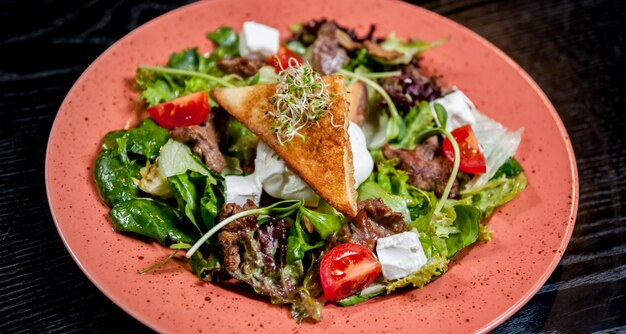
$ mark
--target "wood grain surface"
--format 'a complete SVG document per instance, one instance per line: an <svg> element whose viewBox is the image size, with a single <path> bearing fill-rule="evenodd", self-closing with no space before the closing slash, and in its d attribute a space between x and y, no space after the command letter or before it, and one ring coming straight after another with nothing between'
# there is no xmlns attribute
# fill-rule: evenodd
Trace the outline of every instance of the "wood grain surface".
<svg viewBox="0 0 626 334"><path fill-rule="evenodd" d="M503 50L532 76L554 104L567 129L574 147L580 179L580 204L575 230L562 261L546 283L529 303L493 332L500 333L594 333L626 332L626 217L622 211L626 202L626 79L625 42L626 2L593 0L577 1L527 1L452 0L412 2L448 17L478 33ZM44 161L47 138L58 107L74 82L86 67L111 44L138 26L155 17L189 2L157 0L21 1L0 1L0 190L2 197L0 204L0 333L27 332L146 332L150 331L112 303L90 282L73 261L56 231L47 202L44 183Z"/></svg>

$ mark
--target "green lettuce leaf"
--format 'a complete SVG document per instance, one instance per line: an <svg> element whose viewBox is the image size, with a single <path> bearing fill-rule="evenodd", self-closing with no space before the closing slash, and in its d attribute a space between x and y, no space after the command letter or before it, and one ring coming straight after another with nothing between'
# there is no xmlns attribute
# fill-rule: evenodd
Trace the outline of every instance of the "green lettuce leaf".
<svg viewBox="0 0 626 334"><path fill-rule="evenodd" d="M307 208L303 206L299 209L303 219L307 219L313 226L315 230L319 235L322 240L326 240L330 235L337 232L341 229L344 218L344 216L338 213L323 213L307 209Z"/></svg>
<svg viewBox="0 0 626 334"><path fill-rule="evenodd" d="M401 57L388 61L378 60L387 64L408 64L415 57L428 50L446 43L450 38L449 36L432 42L425 42L417 39L410 41L405 41L399 38L392 32L382 44L381 42L381 47L386 50L393 51L397 51L403 54Z"/></svg>
<svg viewBox="0 0 626 334"><path fill-rule="evenodd" d="M478 238L481 214L479 210L473 206L469 205L457 205L453 207L456 213L456 217L453 224L455 228L460 232L451 234L446 238L446 244L448 252L448 257L451 258L462 249L474 243Z"/></svg>
<svg viewBox="0 0 626 334"><path fill-rule="evenodd" d="M420 289L437 277L443 274L447 269L449 260L438 255L430 258L428 262L417 272L403 278L387 283L387 293L394 291L396 289L411 285Z"/></svg>
<svg viewBox="0 0 626 334"><path fill-rule="evenodd" d="M421 136L419 135L435 126L433 114L431 113L429 102L423 101L411 109L409 113L407 113L403 120L406 126L404 133L402 133L400 137L396 138L392 144L393 146L398 148L413 149L418 145L418 141Z"/></svg>
<svg viewBox="0 0 626 334"><path fill-rule="evenodd" d="M253 164L256 153L256 148L259 141L259 138L255 135L236 119L230 118L227 127L225 145L224 150L228 155L237 159L238 161L237 166L231 166L231 168L237 168L245 171L248 173L253 170Z"/></svg>
<svg viewBox="0 0 626 334"><path fill-rule="evenodd" d="M162 178L165 178L186 173L188 170L193 171L208 177L212 177L212 172L191 150L188 146L172 139L170 139L162 148L158 167Z"/></svg>
<svg viewBox="0 0 626 334"><path fill-rule="evenodd" d="M479 209L482 215L483 219L490 216L496 208L508 202L514 198L526 188L528 184L528 182L523 172L522 172L511 178L507 178L503 172L502 176L496 179L489 180L486 184L462 195L464 199L470 199L473 206Z"/></svg>

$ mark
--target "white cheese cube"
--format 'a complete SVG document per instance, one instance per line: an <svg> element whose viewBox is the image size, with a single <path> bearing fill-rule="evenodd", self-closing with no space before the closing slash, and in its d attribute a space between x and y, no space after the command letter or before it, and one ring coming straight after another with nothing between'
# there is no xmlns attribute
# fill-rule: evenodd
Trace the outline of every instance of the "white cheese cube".
<svg viewBox="0 0 626 334"><path fill-rule="evenodd" d="M253 174L245 176L225 176L225 203L234 203L243 206L249 198L258 206L261 198L262 190L261 183L256 175Z"/></svg>
<svg viewBox="0 0 626 334"><path fill-rule="evenodd" d="M382 272L385 279L390 281L402 278L418 271L421 267L428 262L417 233L411 232L405 232L378 239L377 241L376 250L379 261L382 265Z"/></svg>
<svg viewBox="0 0 626 334"><path fill-rule="evenodd" d="M434 103L437 103L443 106L446 110L448 116L446 126L446 130L451 131L468 123L473 129L475 128L476 120L474 115L475 107L469 98L460 90L455 90L448 94L431 102L431 110L434 114Z"/></svg>
<svg viewBox="0 0 626 334"><path fill-rule="evenodd" d="M251 21L249 21L244 23L239 36L239 51L241 56L247 58L264 60L278 52L279 46L279 32L277 29Z"/></svg>

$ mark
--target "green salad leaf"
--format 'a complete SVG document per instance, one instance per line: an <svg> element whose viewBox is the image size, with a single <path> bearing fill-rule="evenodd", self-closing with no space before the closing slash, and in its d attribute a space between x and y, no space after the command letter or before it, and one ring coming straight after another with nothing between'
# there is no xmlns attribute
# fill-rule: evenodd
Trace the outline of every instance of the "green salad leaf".
<svg viewBox="0 0 626 334"><path fill-rule="evenodd" d="M406 41L398 37L392 32L381 45L383 49L391 51L397 51L404 54L400 57L390 61L378 60L387 64L408 64L415 57L428 50L439 46L447 42L450 38L449 36L432 42L425 42L418 39L410 41Z"/></svg>
<svg viewBox="0 0 626 334"><path fill-rule="evenodd" d="M212 172L191 150L188 146L172 139L170 139L162 148L158 166L161 177L165 178L186 173L189 170L207 176L212 176Z"/></svg>
<svg viewBox="0 0 626 334"><path fill-rule="evenodd" d="M192 243L196 240L188 231L182 230L175 226L180 218L173 209L162 203L149 199L133 199L116 204L109 212L113 222L115 230L119 232L130 232L144 236L155 240L164 245L175 242Z"/></svg>
<svg viewBox="0 0 626 334"><path fill-rule="evenodd" d="M156 157L161 147L167 140L167 130L160 127L150 119L146 119L136 128L129 130L121 130L110 132L103 138L103 142L94 167L94 174L101 197L110 206L125 201L141 196L136 181L142 178L140 171L147 161Z"/></svg>

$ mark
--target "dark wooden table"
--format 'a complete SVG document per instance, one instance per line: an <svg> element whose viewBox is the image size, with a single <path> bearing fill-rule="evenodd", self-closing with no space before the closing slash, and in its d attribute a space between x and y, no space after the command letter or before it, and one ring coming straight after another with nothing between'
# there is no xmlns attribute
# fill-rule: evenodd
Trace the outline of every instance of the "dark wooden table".
<svg viewBox="0 0 626 334"><path fill-rule="evenodd" d="M528 304L493 332L502 333L555 332L579 333L602 332L626 332L626 217L623 211L626 200L626 2L594 0L578 1L514 1L459 0L455 1L415 1L419 5L448 17L473 30L499 47L521 65L539 84L556 107L569 133L577 159L580 181L580 201L576 227L564 257L546 284ZM0 332L145 332L149 330L108 300L79 270L60 240L50 214L44 188L44 160L47 138L55 115L64 97L83 70L105 49L134 28L157 16L187 3L183 1L149 0L31 1L5 0L0 3L0 181L0 259Z"/></svg>

